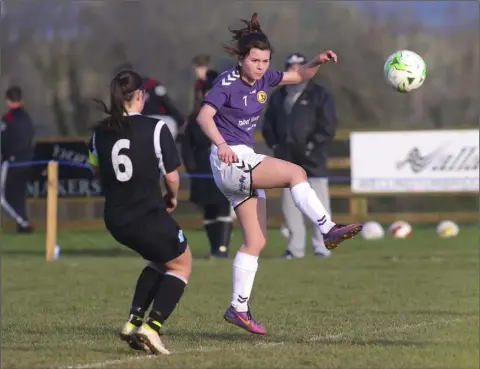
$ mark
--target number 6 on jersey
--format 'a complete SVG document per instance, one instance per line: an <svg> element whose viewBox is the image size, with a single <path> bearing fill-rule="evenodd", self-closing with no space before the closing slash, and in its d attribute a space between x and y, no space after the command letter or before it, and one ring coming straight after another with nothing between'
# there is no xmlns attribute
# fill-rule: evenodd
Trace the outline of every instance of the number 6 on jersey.
<svg viewBox="0 0 480 369"><path fill-rule="evenodd" d="M130 180L132 176L133 172L133 166L131 161L129 157L124 154L120 154L120 151L124 149L130 149L130 140L126 139L121 139L116 141L112 149L111 154L111 158L113 167L117 180L121 182L126 182Z"/></svg>

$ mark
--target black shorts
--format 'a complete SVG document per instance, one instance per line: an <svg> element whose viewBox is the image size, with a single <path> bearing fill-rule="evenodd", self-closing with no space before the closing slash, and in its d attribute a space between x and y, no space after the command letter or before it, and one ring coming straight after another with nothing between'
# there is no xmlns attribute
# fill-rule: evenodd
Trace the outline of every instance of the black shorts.
<svg viewBox="0 0 480 369"><path fill-rule="evenodd" d="M159 209L149 213L142 217L126 225L119 227L113 226L106 221L107 227L113 237L120 243L139 253L144 259L158 263L166 263L176 258L185 252L187 245L187 240L182 230L170 214L163 209Z"/></svg>

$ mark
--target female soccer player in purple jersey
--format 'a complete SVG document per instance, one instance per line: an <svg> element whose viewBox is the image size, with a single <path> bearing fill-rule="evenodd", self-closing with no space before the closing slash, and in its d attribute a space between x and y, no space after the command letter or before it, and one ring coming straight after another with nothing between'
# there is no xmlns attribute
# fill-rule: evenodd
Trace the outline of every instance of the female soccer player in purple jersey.
<svg viewBox="0 0 480 369"><path fill-rule="evenodd" d="M204 100L197 119L202 129L212 142L210 161L215 182L234 207L244 236L244 243L233 260L233 294L230 306L225 313L224 317L227 321L255 334L266 334L265 328L252 317L248 304L258 266L258 257L266 242L266 201L264 189L289 187L296 206L311 220L318 225L324 237L326 248L332 249L345 239L351 238L361 231L362 224L343 225L334 223L308 182L305 171L299 166L282 160L255 153L253 134L268 96L267 92L269 88L284 84L297 84L314 77L321 64L338 61L336 54L330 50L319 55L296 72L284 72L268 70L272 48L268 39L261 29L255 12L250 21L242 20L246 25L244 29L230 31L234 34L232 44L225 47L229 52L237 57L238 63L236 67L221 74L217 78L212 89Z"/></svg>

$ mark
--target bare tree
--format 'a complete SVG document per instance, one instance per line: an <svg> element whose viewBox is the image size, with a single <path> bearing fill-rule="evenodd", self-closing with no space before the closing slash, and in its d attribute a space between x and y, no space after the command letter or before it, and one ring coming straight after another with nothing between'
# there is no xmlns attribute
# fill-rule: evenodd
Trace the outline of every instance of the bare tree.
<svg viewBox="0 0 480 369"><path fill-rule="evenodd" d="M335 66L323 66L317 79L332 90L336 98L342 128L428 128L478 124L478 79L480 62L478 44L478 8L475 16L464 6L447 9L453 26L440 28L425 24L414 8L405 3L401 4L402 17L384 14L354 2L285 1L281 3L256 1L207 0L196 2L177 2L166 0L140 0L135 2L101 1L42 1L6 0L9 11L2 21L2 68L1 87L14 80L29 86L31 102L38 117L60 134L84 134L96 115L89 102L92 97L103 98L108 92L108 81L115 65L128 59L142 72L161 80L183 109L187 107L193 77L190 64L192 56L200 52L210 53L216 65L222 68L236 61L224 53L221 46L231 38L227 28L239 23L239 18L248 18L255 10L259 13L262 26L273 42L275 49L272 67L282 69L286 53L299 50L310 56L329 47L338 52L341 61ZM428 67L427 80L422 88L410 94L399 94L386 85L383 75L383 64L388 55L399 49L411 49L424 57Z"/></svg>

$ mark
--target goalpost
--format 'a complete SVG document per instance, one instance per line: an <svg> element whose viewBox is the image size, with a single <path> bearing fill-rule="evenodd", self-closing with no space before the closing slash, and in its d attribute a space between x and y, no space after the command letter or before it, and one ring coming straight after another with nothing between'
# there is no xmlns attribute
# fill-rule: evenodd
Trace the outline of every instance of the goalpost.
<svg viewBox="0 0 480 369"><path fill-rule="evenodd" d="M57 216L58 194L58 162L49 160L47 168L47 179L48 183L47 190L47 203L46 226L46 237L45 252L47 261L51 261L55 259L55 252L57 233Z"/></svg>

